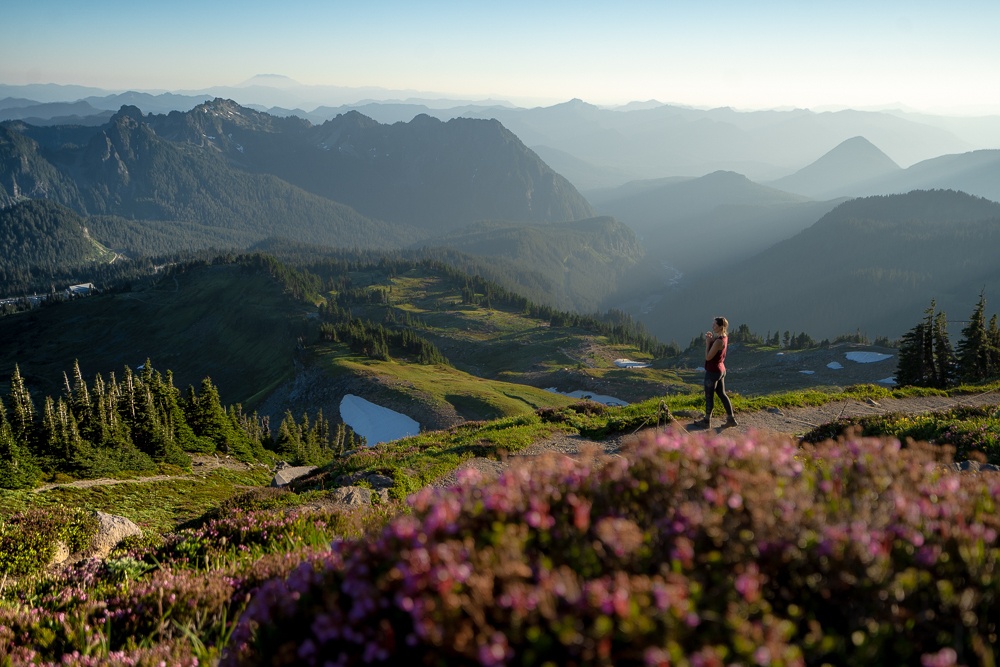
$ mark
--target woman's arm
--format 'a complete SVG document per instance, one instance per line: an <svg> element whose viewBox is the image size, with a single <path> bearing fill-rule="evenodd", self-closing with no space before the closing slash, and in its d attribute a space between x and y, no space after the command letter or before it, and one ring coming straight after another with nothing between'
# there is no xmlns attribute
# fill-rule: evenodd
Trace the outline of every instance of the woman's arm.
<svg viewBox="0 0 1000 667"><path fill-rule="evenodd" d="M710 360L722 349L723 343L723 339L721 338L714 338L714 340L710 345L706 339L706 348L705 359L706 361Z"/></svg>

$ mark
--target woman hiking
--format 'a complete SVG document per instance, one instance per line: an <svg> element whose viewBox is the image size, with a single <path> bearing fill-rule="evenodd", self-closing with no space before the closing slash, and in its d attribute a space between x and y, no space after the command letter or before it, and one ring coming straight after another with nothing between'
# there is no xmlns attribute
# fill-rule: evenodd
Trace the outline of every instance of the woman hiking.
<svg viewBox="0 0 1000 667"><path fill-rule="evenodd" d="M705 372L704 385L706 401L705 419L695 422L695 425L711 429L711 419L714 406L714 396L718 396L727 414L727 419L722 428L737 426L731 402L725 391L725 381L726 370L724 365L728 344L728 320L724 317L714 317L710 331L705 333Z"/></svg>

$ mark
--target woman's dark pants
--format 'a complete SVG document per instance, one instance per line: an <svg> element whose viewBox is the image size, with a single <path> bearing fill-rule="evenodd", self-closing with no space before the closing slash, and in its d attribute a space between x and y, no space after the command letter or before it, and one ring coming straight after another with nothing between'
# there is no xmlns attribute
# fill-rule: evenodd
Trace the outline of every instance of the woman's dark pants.
<svg viewBox="0 0 1000 667"><path fill-rule="evenodd" d="M706 399L706 418L710 418L712 414L714 406L714 397L717 395L726 411L727 416L733 416L733 409L730 400L725 391L725 372L710 372L706 371L704 382L704 386Z"/></svg>

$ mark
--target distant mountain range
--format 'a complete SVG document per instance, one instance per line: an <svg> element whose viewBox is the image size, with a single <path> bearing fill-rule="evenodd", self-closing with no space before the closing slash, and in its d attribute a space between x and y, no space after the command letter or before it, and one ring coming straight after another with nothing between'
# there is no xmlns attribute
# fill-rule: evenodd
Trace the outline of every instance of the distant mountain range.
<svg viewBox="0 0 1000 667"><path fill-rule="evenodd" d="M383 124L407 123L422 114L446 121L458 117L498 120L582 191L617 186L631 180L646 180L670 176L695 177L721 170L739 172L758 182L774 181L794 173L853 137L864 137L903 167L938 156L1000 147L1000 116L952 118L893 111L859 111L815 112L803 109L743 112L728 108L698 109L649 101L608 110L577 99L547 107L523 108L492 100L469 101L420 98L418 92L302 86L283 77L265 76L252 79L243 85L174 93L111 92L76 87L0 85L0 119L23 119L33 124L102 123L123 105L137 106L147 113L186 111L217 97L236 100L244 107L284 117L294 115L318 125L354 110Z"/></svg>
<svg viewBox="0 0 1000 667"><path fill-rule="evenodd" d="M690 340L711 316L726 315L734 326L745 323L760 334L777 331L805 332L818 339L860 330L870 335L900 336L917 322L933 297L951 320L963 321L970 313L982 289L993 304L1000 302L1000 268L996 261L996 250L1000 245L1000 203L954 191L936 190L855 199L842 203L805 230L744 261L721 265L717 271L676 289L650 288L644 294L632 293L631 310L645 309L641 319L662 339Z"/></svg>
<svg viewBox="0 0 1000 667"><path fill-rule="evenodd" d="M52 201L66 247L82 262L109 250L134 255L218 248L264 247L279 240L321 247L428 253L512 287L539 302L589 312L624 307L666 340L683 341L704 327L705 311L723 311L764 331L778 327L821 337L867 327L872 335L897 335L935 294L961 309L994 279L986 261L961 259L964 243L990 248L995 201L1000 201L1000 150L974 147L970 139L993 137L994 121L979 118L972 133L960 136L961 124L887 113L847 112L697 110L647 103L611 111L576 100L548 108L520 109L501 104L448 105L430 100L317 107L308 115L289 108L269 113L225 99L202 100L170 94L126 93L116 99L170 105L194 102L190 110L151 113L126 105L98 124L32 124L20 119L0 123L0 209L37 198ZM91 95L48 111L73 115L112 101ZM897 246L930 267L939 256L954 272L912 268L895 253ZM19 212L20 237L44 228L33 209ZM38 114L39 103L11 95L0 107ZM585 198L571 180L590 184ZM24 267L8 261L4 266L21 275ZM239 89L250 94L266 80Z"/></svg>

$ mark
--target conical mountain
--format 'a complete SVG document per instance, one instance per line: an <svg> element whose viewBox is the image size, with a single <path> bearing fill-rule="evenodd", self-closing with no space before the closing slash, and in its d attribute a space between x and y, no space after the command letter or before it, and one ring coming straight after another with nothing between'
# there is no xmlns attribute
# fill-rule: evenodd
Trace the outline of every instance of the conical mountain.
<svg viewBox="0 0 1000 667"><path fill-rule="evenodd" d="M775 188L819 199L828 199L841 196L855 196L863 183L871 180L884 178L902 171L900 166L864 137L856 136L843 142L811 164L788 176L768 184Z"/></svg>

